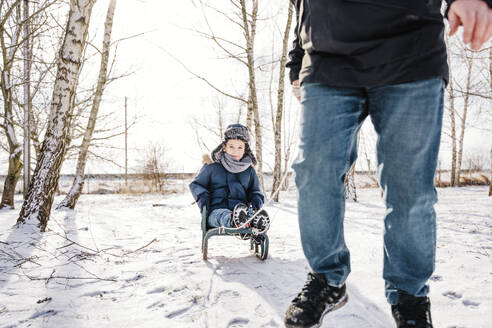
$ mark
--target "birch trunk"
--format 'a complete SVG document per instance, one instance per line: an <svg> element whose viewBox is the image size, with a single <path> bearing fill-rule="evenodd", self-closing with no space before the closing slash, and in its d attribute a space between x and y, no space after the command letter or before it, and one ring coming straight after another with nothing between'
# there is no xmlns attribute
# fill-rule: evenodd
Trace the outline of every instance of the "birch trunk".
<svg viewBox="0 0 492 328"><path fill-rule="evenodd" d="M107 12L104 31L103 47L97 85L93 102L89 118L85 132L80 149L77 163L75 176L70 190L64 199L58 206L57 208L66 207L72 209L75 207L83 189L85 178L85 170L88 152L94 130L101 101L105 86L107 82L107 72L110 48L114 12L115 10L116 0L111 0Z"/></svg>
<svg viewBox="0 0 492 328"><path fill-rule="evenodd" d="M252 131L251 126L251 120L253 118L255 138L256 158L258 163L256 169L261 187L264 191L264 182L262 170L262 134L258 106L256 84L254 50L254 44L256 33L256 27L258 11L258 0L252 0L252 13L248 15L245 0L240 0L243 23L244 35L245 35L247 48L246 49L249 78L248 88L249 89L247 123L248 128Z"/></svg>
<svg viewBox="0 0 492 328"><path fill-rule="evenodd" d="M356 162L354 162L351 166L345 177L344 183L345 185L345 198L353 200L355 202L357 202L357 191L355 181L355 170ZM360 140L360 130L357 135L357 142L356 146L358 151Z"/></svg>
<svg viewBox="0 0 492 328"><path fill-rule="evenodd" d="M455 94L453 80L451 72L451 67L450 65L449 74L449 81L448 90L450 99L449 106L449 111L451 127L452 156L451 161L451 170L450 185L455 187L456 179L456 173L457 151L456 125L455 112Z"/></svg>
<svg viewBox="0 0 492 328"><path fill-rule="evenodd" d="M348 172L345 179L345 198L353 200L355 202L357 202L357 192L355 182L355 167L356 163L354 162Z"/></svg>
<svg viewBox="0 0 492 328"><path fill-rule="evenodd" d="M4 128L7 141L9 154L7 175L4 184L0 208L8 207L14 209L14 196L15 190L22 168L22 164L21 160L22 154L22 148L16 137L14 125L13 108L13 87L11 79L11 72L14 62L16 53L19 48L19 39L22 27L20 1L17 1L9 10L9 16L15 8L17 25L10 39L11 41L9 45L5 44L5 34L9 34L2 28L6 21L7 17L2 18L2 26L0 30L1 35L0 39L2 51L3 64L1 74L1 89L3 98L4 116Z"/></svg>
<svg viewBox="0 0 492 328"><path fill-rule="evenodd" d="M492 95L492 43L491 41L491 46L489 49L489 75L490 89ZM488 196L492 196L492 146L491 144L491 148L490 159L491 159L490 164L490 176L489 191Z"/></svg>
<svg viewBox="0 0 492 328"><path fill-rule="evenodd" d="M455 92L454 87L453 74L450 55L448 55L447 62L448 60L449 78L449 83L447 88L449 95L449 112L451 128L451 138L452 150L450 180L450 185L454 187L456 180L456 170L457 154L456 121L455 117L456 113L455 106ZM445 40L447 48L450 49L449 37L447 33L445 33Z"/></svg>
<svg viewBox="0 0 492 328"><path fill-rule="evenodd" d="M490 87L491 95L492 93L492 40L490 43L491 45L489 49L489 77Z"/></svg>
<svg viewBox="0 0 492 328"><path fill-rule="evenodd" d="M75 94L84 46L86 41L90 17L95 0L70 0L70 9L66 29L57 64L57 72L50 109L49 122L36 166L28 192L27 197L24 202L17 222L18 227L27 221L38 220L40 229L44 233L49 219L55 191L58 184L59 174L65 151L66 143L68 139L72 110L71 102Z"/></svg>
<svg viewBox="0 0 492 328"><path fill-rule="evenodd" d="M287 22L284 30L282 52L280 63L279 81L277 95L277 108L274 123L274 131L275 153L272 190L271 196L275 202L279 202L279 191L276 190L280 188L281 179L282 153L281 139L282 133L282 120L284 109L284 100L285 78L285 66L287 58L287 54L289 35L291 27L293 12L292 4L289 1Z"/></svg>
<svg viewBox="0 0 492 328"><path fill-rule="evenodd" d="M491 144L490 159L490 174L489 189L488 196L492 196L492 146ZM491 51L492 53L492 49L491 47ZM492 75L491 76L492 78Z"/></svg>
<svg viewBox="0 0 492 328"><path fill-rule="evenodd" d="M23 182L23 195L26 199L30 178L30 123L31 101L31 96L30 91L31 87L30 78L31 55L30 50L30 36L29 25L27 22L29 15L29 0L24 0L24 9L23 14L24 24L23 28L24 32L24 107L24 120L23 124L24 130L23 163L24 168L23 173L24 177Z"/></svg>
<svg viewBox="0 0 492 328"><path fill-rule="evenodd" d="M459 143L458 148L457 158L456 179L455 185L460 186L460 180L462 165L463 149L464 137L466 126L466 121L469 102L470 94L471 82L473 63L473 52L470 52L470 58L467 58L468 62L468 70L464 102L463 113L461 117L461 127Z"/></svg>

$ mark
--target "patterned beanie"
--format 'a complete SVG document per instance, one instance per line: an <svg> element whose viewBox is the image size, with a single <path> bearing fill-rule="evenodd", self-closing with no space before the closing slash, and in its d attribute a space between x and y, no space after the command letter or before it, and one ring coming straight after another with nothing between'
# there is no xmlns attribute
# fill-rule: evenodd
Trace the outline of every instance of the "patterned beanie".
<svg viewBox="0 0 492 328"><path fill-rule="evenodd" d="M243 125L238 123L236 124L232 124L227 126L226 130L224 133L225 141L232 139L238 139L242 140L248 144L250 140L248 128Z"/></svg>
<svg viewBox="0 0 492 328"><path fill-rule="evenodd" d="M245 142L245 156L251 157L254 166L257 162L255 157L253 154L249 145L250 139L248 128L241 124L237 123L228 125L224 133L224 141L212 151L212 160L215 162L219 162L223 146L228 142L226 141L233 139L237 139L241 140Z"/></svg>

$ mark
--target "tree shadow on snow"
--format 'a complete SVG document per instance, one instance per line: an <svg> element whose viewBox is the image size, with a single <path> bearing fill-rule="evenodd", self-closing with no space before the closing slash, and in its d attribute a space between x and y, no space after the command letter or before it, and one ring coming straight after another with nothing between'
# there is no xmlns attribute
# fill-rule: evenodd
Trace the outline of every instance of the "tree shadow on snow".
<svg viewBox="0 0 492 328"><path fill-rule="evenodd" d="M37 267L36 258L32 255L36 245L41 241L43 236L36 224L27 223L19 227L13 226L11 227L0 235L0 261L1 265L0 274L0 291L15 277L24 276L24 275L19 268L27 263ZM2 237L8 234L7 238Z"/></svg>
<svg viewBox="0 0 492 328"><path fill-rule="evenodd" d="M266 302L271 308L275 310L282 323L285 312L291 301L303 287L309 267L305 259L290 260L271 257L265 261L261 261L253 257L234 259L218 256L215 263L207 263L224 282L233 282L243 284L262 299L253 298L251 307L255 307L254 302ZM372 301L362 296L355 285L348 284L349 301L344 307L325 316L322 327L339 327L342 323L344 328L394 328L394 321Z"/></svg>
<svg viewBox="0 0 492 328"><path fill-rule="evenodd" d="M68 300L72 298L69 281L64 279L60 280L56 276L80 276L88 275L75 265L68 264L70 261L69 257L74 254L70 247L64 247L71 243L67 240L61 243L65 246L58 247L57 242L66 234L72 240L78 243L78 234L74 212L70 210L57 215L53 212L46 232L42 233L37 225L37 220L33 220L18 227L14 226L0 235L0 289L5 294L15 296L20 292L19 288L29 288L33 292L25 295L32 299L25 299L26 308L17 310L16 320L18 325L52 324L53 320L66 322L68 317L62 314ZM83 326L82 322L71 322L70 327ZM0 294L0 300L7 299L4 295ZM7 239L2 237L9 233ZM22 295L27 291L21 291Z"/></svg>

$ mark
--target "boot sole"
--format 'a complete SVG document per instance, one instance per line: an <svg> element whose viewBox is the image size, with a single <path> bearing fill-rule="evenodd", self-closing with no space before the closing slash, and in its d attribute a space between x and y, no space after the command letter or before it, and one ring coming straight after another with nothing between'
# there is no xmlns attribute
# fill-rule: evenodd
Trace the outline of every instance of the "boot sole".
<svg viewBox="0 0 492 328"><path fill-rule="evenodd" d="M348 301L348 294L346 294L341 300L332 307L327 307L321 316L319 322L313 325L309 326L302 326L285 324L285 328L317 328L321 327L323 320L325 315L338 309L345 305Z"/></svg>

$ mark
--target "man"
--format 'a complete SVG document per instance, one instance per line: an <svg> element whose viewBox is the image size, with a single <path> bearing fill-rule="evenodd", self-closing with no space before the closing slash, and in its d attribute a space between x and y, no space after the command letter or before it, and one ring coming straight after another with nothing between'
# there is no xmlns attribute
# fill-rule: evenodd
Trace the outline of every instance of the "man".
<svg viewBox="0 0 492 328"><path fill-rule="evenodd" d="M343 232L345 174L357 157L356 146L358 132L365 118L370 116L378 135L377 150L379 177L387 209L384 220L384 270L385 290L397 327L432 328L427 282L434 270L436 239L434 205L437 199L433 181L437 161L441 132L444 88L448 78L441 0L293 0L297 13L294 48L290 53L290 78L294 87L301 85L302 123L300 150L293 167L296 173L296 183L299 193L299 223L303 250L312 270L303 289L287 309L285 323L287 327L311 327L320 325L325 314L342 306L347 302L345 282L350 270L349 252L345 244ZM447 15L453 35L459 26L463 26L463 40L477 51L492 35L492 0L447 0Z"/></svg>

